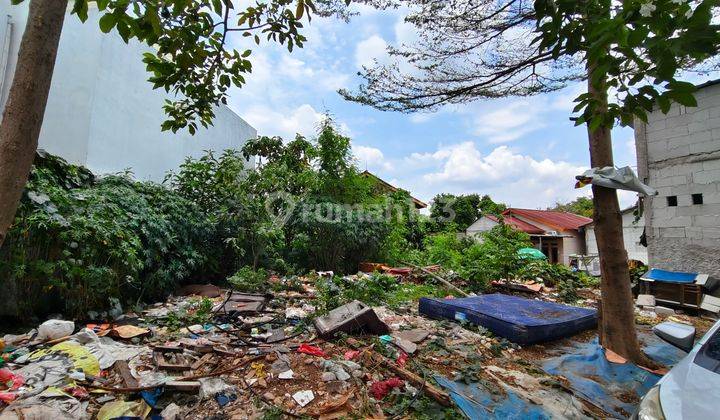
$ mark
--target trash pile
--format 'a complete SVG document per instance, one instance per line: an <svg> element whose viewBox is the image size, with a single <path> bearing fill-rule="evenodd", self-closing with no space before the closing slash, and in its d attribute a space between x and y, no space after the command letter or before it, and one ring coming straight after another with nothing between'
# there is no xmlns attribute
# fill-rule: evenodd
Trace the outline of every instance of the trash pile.
<svg viewBox="0 0 720 420"><path fill-rule="evenodd" d="M331 419L350 416L369 418L466 416L473 419L522 414L531 417L571 418L606 417L613 407L593 402L587 395L574 391L562 375L561 363L547 362L555 355L543 344L524 348L464 319L434 320L419 314L417 299L396 307L372 306L359 300L350 300L326 311L318 286L333 273L320 273L304 277L271 277L272 293L243 293L210 285L186 285L177 295L137 313L90 314L98 317L85 322L51 319L25 334L4 336L0 342L0 420L41 418L72 419L84 418L111 419L120 417L178 419L183 418L259 418L266 415ZM389 270L399 283L417 280L413 270ZM590 343L595 332L587 331L572 339ZM361 273L346 279L361 285L368 275ZM557 300L545 291L539 297L544 300ZM568 347L567 338L558 344Z"/></svg>

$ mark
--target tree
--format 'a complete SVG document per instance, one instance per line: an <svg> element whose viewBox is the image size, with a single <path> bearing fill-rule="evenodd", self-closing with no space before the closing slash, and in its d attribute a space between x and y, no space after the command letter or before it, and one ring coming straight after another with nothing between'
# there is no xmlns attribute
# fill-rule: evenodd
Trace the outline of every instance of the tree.
<svg viewBox="0 0 720 420"><path fill-rule="evenodd" d="M430 217L436 222L436 230L445 230L452 226L459 231L463 231L478 219L481 215L488 214L493 214L498 215L507 208L504 204L494 202L487 194L481 197L477 194L457 195L443 193L435 196L432 201L430 213Z"/></svg>
<svg viewBox="0 0 720 420"><path fill-rule="evenodd" d="M568 212L591 218L593 217L593 202L591 198L587 197L579 197L574 200L567 203L563 203L557 202L554 207L547 209L550 210Z"/></svg>
<svg viewBox="0 0 720 420"><path fill-rule="evenodd" d="M617 123L630 125L635 117L645 121L656 103L661 111L667 112L672 101L688 106L696 106L693 84L681 80L680 71L691 68L716 68L716 62L709 60L718 52L720 34L711 17L718 12L717 1L651 0L537 0L533 2L517 0L398 0L389 3L405 6L409 11L405 21L415 27L418 37L414 44L390 48L388 52L398 60L388 65L377 64L362 71L365 81L356 92L340 91L345 98L383 110L409 112L434 109L442 105L515 95L525 96L554 91L573 81L586 80L588 89L576 99L574 122L587 126L592 167L613 166L611 127ZM651 364L640 349L635 331L632 296L616 190L592 186L596 233L600 253L602 302L601 343L634 362Z"/></svg>
<svg viewBox="0 0 720 420"><path fill-rule="evenodd" d="M236 10L231 0L72 0L72 13L84 22L88 17L89 3L95 3L101 14L98 27L104 32L116 31L127 43L132 38L153 47L155 52L144 54L143 60L150 75L149 82L157 89L163 89L171 95L163 107L168 117L161 129L175 131L185 128L194 134L199 126L206 127L212 123L215 107L226 102L230 86L242 87L245 83L245 75L251 72L250 49L239 51L228 47L229 38L234 35L259 45L262 38L285 45L290 52L295 47L302 47L306 39L301 33L304 15L309 20L313 13L328 15L338 10L336 0L320 0L317 8L312 0L282 0L260 1ZM0 246L12 222L32 165L41 128L61 32L69 0L29 0L29 13L19 52L17 66L0 126ZM24 0L12 0L13 5Z"/></svg>

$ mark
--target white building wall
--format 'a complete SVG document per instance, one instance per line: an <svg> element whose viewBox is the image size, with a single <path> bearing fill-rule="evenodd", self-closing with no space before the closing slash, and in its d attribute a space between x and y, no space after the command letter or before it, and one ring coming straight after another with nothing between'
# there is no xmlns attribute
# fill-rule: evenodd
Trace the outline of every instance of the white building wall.
<svg viewBox="0 0 720 420"><path fill-rule="evenodd" d="M482 216L472 224L466 229L466 236L471 237L477 237L482 233L490 230L494 227L498 225L498 223L485 216Z"/></svg>
<svg viewBox="0 0 720 420"><path fill-rule="evenodd" d="M66 16L49 96L38 146L73 163L85 165L96 173L112 173L130 169L139 180L162 181L167 171L176 168L188 156L200 156L206 150L219 151L230 148L240 149L247 139L256 137L257 131L224 105L216 109L215 125L206 130L201 128L193 137L184 129L177 133L161 132L160 127L165 118L162 106L168 95L162 90L153 90L141 57L149 48L135 41L126 44L116 33L104 34L98 28L99 13L91 7L89 19L83 24L74 14ZM12 32L5 31L0 46L9 35L9 55L2 76L2 107L6 100L27 15L28 1L14 7L7 2L0 4L0 16L4 16L12 22Z"/></svg>
<svg viewBox="0 0 720 420"><path fill-rule="evenodd" d="M622 214L624 245L629 259L638 260L648 265L648 252L647 248L640 244L640 240L645 224L644 216L642 216L638 222L634 223L635 218L631 211ZM598 255L598 249L593 225L588 225L585 231L585 239L588 255Z"/></svg>
<svg viewBox="0 0 720 420"><path fill-rule="evenodd" d="M635 127L636 143L638 154L638 171L642 180L659 191L658 195L647 199L645 210L650 266L671 270L701 272L720 277L720 183L720 85L713 84L700 88L696 94L699 107L689 108L674 103L667 115L657 110L649 114L648 124L637 122ZM703 204L693 204L691 194L702 194ZM668 197L677 197L677 206L668 206Z"/></svg>

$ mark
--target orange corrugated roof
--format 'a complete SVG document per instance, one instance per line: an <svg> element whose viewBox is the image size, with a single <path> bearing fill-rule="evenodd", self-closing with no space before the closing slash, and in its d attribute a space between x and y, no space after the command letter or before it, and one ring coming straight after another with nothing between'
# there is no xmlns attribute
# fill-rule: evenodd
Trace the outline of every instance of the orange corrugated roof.
<svg viewBox="0 0 720 420"><path fill-rule="evenodd" d="M559 230L576 230L583 226L592 223L592 219L572 213L548 210L537 210L513 208L509 208L503 212L503 216L512 215L517 215L552 227Z"/></svg>

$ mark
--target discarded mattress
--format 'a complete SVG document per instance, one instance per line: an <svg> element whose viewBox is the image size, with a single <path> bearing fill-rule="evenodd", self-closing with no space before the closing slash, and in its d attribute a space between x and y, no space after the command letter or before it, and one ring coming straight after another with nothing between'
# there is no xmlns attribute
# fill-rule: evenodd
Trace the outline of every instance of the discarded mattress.
<svg viewBox="0 0 720 420"><path fill-rule="evenodd" d="M577 307L501 294L490 294L465 298L445 299L421 298L419 302L419 312L432 318L464 321L483 326L498 335L519 344L529 344L563 338L595 326L597 322L597 310Z"/></svg>
<svg viewBox="0 0 720 420"><path fill-rule="evenodd" d="M657 269L651 269L641 277L641 280L653 282L673 283L684 284L692 284L694 283L704 285L708 279L709 275L705 274L679 272Z"/></svg>

